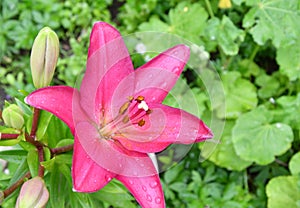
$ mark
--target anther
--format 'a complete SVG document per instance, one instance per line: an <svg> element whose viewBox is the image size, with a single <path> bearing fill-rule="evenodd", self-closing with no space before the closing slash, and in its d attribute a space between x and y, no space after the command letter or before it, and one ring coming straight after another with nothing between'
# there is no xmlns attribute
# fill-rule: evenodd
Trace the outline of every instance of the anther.
<svg viewBox="0 0 300 208"><path fill-rule="evenodd" d="M144 101L144 97L143 96L139 96L134 100L137 101L138 103L142 103L140 102Z"/></svg>
<svg viewBox="0 0 300 208"><path fill-rule="evenodd" d="M147 115L151 114L152 112L151 108L150 110L149 108L146 112Z"/></svg>
<svg viewBox="0 0 300 208"><path fill-rule="evenodd" d="M145 120L144 119L140 119L142 120L138 121L138 125L141 127L145 125Z"/></svg>
<svg viewBox="0 0 300 208"><path fill-rule="evenodd" d="M130 101L131 103L134 99L134 97L132 96L128 96L129 103Z"/></svg>
<svg viewBox="0 0 300 208"><path fill-rule="evenodd" d="M122 120L122 121L124 124L128 123L129 119L129 116L127 114Z"/></svg>
<svg viewBox="0 0 300 208"><path fill-rule="evenodd" d="M125 102L120 108L119 110L119 114L122 114L123 115L126 111L128 108L130 104L130 102Z"/></svg>

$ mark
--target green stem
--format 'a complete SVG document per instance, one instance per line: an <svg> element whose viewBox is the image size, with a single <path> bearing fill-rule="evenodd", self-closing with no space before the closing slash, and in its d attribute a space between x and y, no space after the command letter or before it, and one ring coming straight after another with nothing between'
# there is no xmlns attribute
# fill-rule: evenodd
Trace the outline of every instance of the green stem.
<svg viewBox="0 0 300 208"><path fill-rule="evenodd" d="M30 172L28 171L25 175L9 187L5 190L3 191L4 197L5 198L11 194L20 186L25 182L23 181L27 178L28 180L31 176Z"/></svg>
<svg viewBox="0 0 300 208"><path fill-rule="evenodd" d="M209 14L212 19L214 16L214 14L210 3L209 0L205 0L205 3Z"/></svg>
<svg viewBox="0 0 300 208"><path fill-rule="evenodd" d="M247 191L248 192L249 192L248 181L248 179L247 170L244 170L244 186Z"/></svg>
<svg viewBox="0 0 300 208"><path fill-rule="evenodd" d="M253 61L256 55L260 48L259 44L258 46L257 44L251 54L249 59L252 61Z"/></svg>

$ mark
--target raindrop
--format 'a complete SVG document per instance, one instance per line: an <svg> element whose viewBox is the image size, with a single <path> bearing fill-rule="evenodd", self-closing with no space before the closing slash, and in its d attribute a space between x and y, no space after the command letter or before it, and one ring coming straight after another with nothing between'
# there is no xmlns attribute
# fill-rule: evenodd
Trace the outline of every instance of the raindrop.
<svg viewBox="0 0 300 208"><path fill-rule="evenodd" d="M158 183L155 181L150 183L150 187L153 188L157 187Z"/></svg>
<svg viewBox="0 0 300 208"><path fill-rule="evenodd" d="M146 166L142 163L139 165L142 167Z"/></svg>
<svg viewBox="0 0 300 208"><path fill-rule="evenodd" d="M215 40L216 39L215 36L211 36L210 38L211 40Z"/></svg>
<svg viewBox="0 0 300 208"><path fill-rule="evenodd" d="M164 88L168 85L167 84L165 81L162 85L163 89Z"/></svg>
<svg viewBox="0 0 300 208"><path fill-rule="evenodd" d="M155 200L156 203L159 204L161 203L161 198L160 197L156 197Z"/></svg>
<svg viewBox="0 0 300 208"><path fill-rule="evenodd" d="M129 184L133 185L134 182L131 180L129 180Z"/></svg>
<svg viewBox="0 0 300 208"><path fill-rule="evenodd" d="M276 123L276 127L279 128L283 127L282 126L280 123Z"/></svg>
<svg viewBox="0 0 300 208"><path fill-rule="evenodd" d="M145 191L146 193L147 189L143 184L142 188L144 192Z"/></svg>
<svg viewBox="0 0 300 208"><path fill-rule="evenodd" d="M180 70L180 68L178 67L174 67L173 70L174 73L178 73Z"/></svg>
<svg viewBox="0 0 300 208"><path fill-rule="evenodd" d="M151 196L147 194L146 198L147 200L147 201L151 202L152 201L152 197Z"/></svg>
<svg viewBox="0 0 300 208"><path fill-rule="evenodd" d="M153 75L154 74L149 74L149 79L152 79Z"/></svg>
<svg viewBox="0 0 300 208"><path fill-rule="evenodd" d="M107 182L111 181L113 179L108 175L106 175L105 178Z"/></svg>

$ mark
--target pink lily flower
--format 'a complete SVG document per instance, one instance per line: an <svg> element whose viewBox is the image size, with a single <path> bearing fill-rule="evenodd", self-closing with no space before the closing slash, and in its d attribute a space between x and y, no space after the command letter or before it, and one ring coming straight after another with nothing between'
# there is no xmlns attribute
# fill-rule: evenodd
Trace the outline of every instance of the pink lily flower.
<svg viewBox="0 0 300 208"><path fill-rule="evenodd" d="M210 129L198 118L182 110L163 105L162 102L177 80L189 57L189 48L184 45L178 45L160 54L138 69L134 70L128 51L119 32L109 24L102 22L97 22L93 27L90 39L86 71L79 90L66 86L56 86L43 88L35 91L26 98L26 103L37 108L51 112L66 123L74 134L74 148L72 168L73 187L75 191L84 192L93 192L102 188L111 180L115 178L123 183L133 195L142 207L165 207L164 197L158 173L147 153L159 152L163 150L169 145L173 143L191 144L213 137Z"/></svg>

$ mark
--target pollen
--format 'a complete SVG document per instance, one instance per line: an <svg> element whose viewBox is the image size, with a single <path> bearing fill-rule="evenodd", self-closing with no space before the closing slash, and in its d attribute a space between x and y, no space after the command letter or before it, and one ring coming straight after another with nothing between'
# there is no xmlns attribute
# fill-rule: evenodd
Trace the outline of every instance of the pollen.
<svg viewBox="0 0 300 208"><path fill-rule="evenodd" d="M145 120L143 119L141 119L138 123L139 126L141 127L145 125Z"/></svg>
<svg viewBox="0 0 300 208"><path fill-rule="evenodd" d="M142 101L138 104L138 109L142 109L147 112L149 109L149 108L146 102L144 100Z"/></svg>
<svg viewBox="0 0 300 208"><path fill-rule="evenodd" d="M119 114L124 114L128 108L130 104L130 102L126 102L120 107L119 112Z"/></svg>
<svg viewBox="0 0 300 208"><path fill-rule="evenodd" d="M140 102L144 101L144 97L142 96L138 96L135 100L139 103L142 103Z"/></svg>

